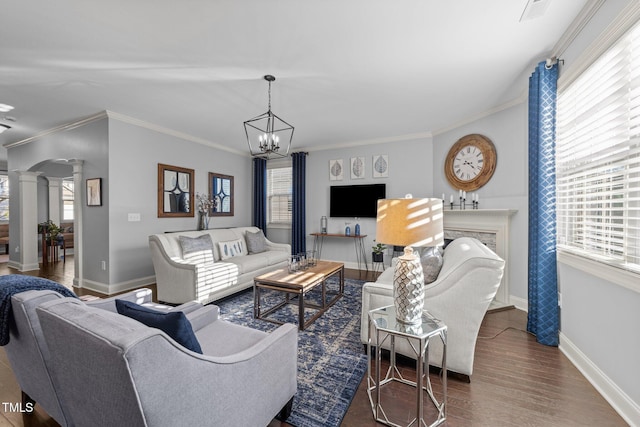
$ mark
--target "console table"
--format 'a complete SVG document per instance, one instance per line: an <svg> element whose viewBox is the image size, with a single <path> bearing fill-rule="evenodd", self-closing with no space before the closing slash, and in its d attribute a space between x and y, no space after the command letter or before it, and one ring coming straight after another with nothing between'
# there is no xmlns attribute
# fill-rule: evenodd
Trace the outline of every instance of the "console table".
<svg viewBox="0 0 640 427"><path fill-rule="evenodd" d="M359 270L361 266L364 263L365 270L369 272L364 244L364 239L368 235L352 235L340 234L318 233L312 233L309 235L314 236L314 250L317 255L317 259L321 259L321 255L324 238L331 238L352 239L353 241Z"/></svg>

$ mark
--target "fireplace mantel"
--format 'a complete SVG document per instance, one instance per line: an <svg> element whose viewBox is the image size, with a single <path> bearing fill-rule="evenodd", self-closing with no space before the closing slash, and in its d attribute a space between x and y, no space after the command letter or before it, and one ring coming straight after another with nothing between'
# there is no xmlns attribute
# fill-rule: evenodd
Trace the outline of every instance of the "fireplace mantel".
<svg viewBox="0 0 640 427"><path fill-rule="evenodd" d="M495 243L495 248L493 248L498 255L505 260L505 270L500 286L492 304L492 308L510 305L509 290L509 242L510 218L519 211L512 209L480 209L456 210L444 209L444 220L445 238L447 238L447 233L454 233L457 235L470 235L477 237L474 233L483 234L489 234L492 236L491 243ZM495 235L495 241L492 240Z"/></svg>

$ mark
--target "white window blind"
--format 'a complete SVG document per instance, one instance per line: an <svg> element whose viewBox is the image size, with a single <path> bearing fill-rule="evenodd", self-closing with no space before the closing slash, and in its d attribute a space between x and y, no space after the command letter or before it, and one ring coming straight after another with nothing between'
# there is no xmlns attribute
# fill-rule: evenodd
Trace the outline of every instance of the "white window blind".
<svg viewBox="0 0 640 427"><path fill-rule="evenodd" d="M62 189L63 211L63 220L67 220L71 221L74 220L74 211L73 207L74 203L74 181L71 179L65 179L62 183Z"/></svg>
<svg viewBox="0 0 640 427"><path fill-rule="evenodd" d="M640 272L640 26L636 26L620 39L573 82L558 94L557 110L556 147L558 248L635 272Z"/></svg>
<svg viewBox="0 0 640 427"><path fill-rule="evenodd" d="M7 174L0 174L0 221L9 221L9 182Z"/></svg>
<svg viewBox="0 0 640 427"><path fill-rule="evenodd" d="M276 168L267 169L267 222L270 224L291 224L292 218L292 167L278 167Z"/></svg>

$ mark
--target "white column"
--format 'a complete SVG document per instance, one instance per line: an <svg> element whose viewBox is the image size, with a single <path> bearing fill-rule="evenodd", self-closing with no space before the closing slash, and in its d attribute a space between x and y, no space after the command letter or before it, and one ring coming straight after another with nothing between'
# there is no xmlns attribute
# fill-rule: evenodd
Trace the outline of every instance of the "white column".
<svg viewBox="0 0 640 427"><path fill-rule="evenodd" d="M47 177L48 181L49 197L49 211L48 218L55 224L59 226L61 222L61 212L62 190L62 178Z"/></svg>
<svg viewBox="0 0 640 427"><path fill-rule="evenodd" d="M19 270L24 271L39 270L38 253L37 212L37 179L41 172L20 171L16 171L19 183L19 210L20 216L19 239Z"/></svg>
<svg viewBox="0 0 640 427"><path fill-rule="evenodd" d="M73 166L74 196L74 268L75 272L74 283L78 288L82 288L84 279L83 272L83 222L82 213L84 189L83 184L83 160L72 159L67 162Z"/></svg>

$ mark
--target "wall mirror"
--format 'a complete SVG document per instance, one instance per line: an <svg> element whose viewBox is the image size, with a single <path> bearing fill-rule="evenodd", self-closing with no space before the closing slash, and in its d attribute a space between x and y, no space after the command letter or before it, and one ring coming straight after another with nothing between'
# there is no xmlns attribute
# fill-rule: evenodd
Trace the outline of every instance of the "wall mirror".
<svg viewBox="0 0 640 427"><path fill-rule="evenodd" d="M163 164L158 164L158 217L194 217L194 202L193 198L194 180L194 170L180 167Z"/></svg>
<svg viewBox="0 0 640 427"><path fill-rule="evenodd" d="M210 216L234 216L234 202L233 198L234 182L233 176L214 173L209 173L209 193L211 198L214 202L210 212Z"/></svg>

